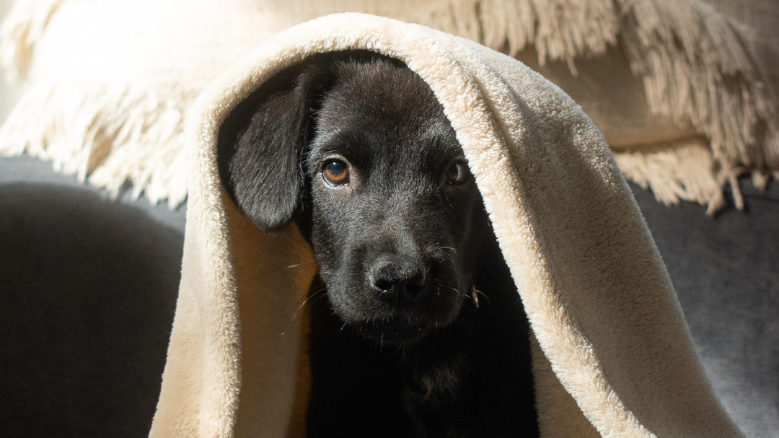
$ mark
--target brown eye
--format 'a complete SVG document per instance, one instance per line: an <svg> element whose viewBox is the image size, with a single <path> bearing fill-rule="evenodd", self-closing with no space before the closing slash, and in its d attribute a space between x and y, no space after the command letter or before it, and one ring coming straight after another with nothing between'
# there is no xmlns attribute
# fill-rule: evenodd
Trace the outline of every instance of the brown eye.
<svg viewBox="0 0 779 438"><path fill-rule="evenodd" d="M446 172L445 177L446 183L453 185L457 185L462 184L469 180L471 174L466 163L463 161L454 161L448 168Z"/></svg>
<svg viewBox="0 0 779 438"><path fill-rule="evenodd" d="M349 173L348 166L344 162L337 160L332 160L325 163L323 167L322 174L325 183L331 187L335 187L343 185L349 182Z"/></svg>

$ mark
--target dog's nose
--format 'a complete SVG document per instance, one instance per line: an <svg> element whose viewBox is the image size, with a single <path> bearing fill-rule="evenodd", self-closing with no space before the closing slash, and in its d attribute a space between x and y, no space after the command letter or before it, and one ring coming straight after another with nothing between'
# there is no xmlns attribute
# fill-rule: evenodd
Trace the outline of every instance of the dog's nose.
<svg viewBox="0 0 779 438"><path fill-rule="evenodd" d="M394 303L401 307L414 301L426 288L426 278L424 266L397 256L389 257L385 256L376 261L370 270L370 275L373 288L379 292L379 298L384 301Z"/></svg>

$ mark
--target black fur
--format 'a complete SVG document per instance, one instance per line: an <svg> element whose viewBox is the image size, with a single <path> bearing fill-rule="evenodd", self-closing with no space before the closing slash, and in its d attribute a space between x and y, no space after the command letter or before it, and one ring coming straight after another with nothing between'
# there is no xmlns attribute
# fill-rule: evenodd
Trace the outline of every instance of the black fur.
<svg viewBox="0 0 779 438"><path fill-rule="evenodd" d="M401 62L365 51L317 55L274 76L233 111L219 131L219 171L231 197L257 226L271 232L295 220L312 244L320 270L310 294L312 395L307 416L309 437L538 437L526 317L513 282L499 250L473 178L469 176L456 135L429 87ZM349 168L348 184L327 183L322 174L334 160Z"/></svg>

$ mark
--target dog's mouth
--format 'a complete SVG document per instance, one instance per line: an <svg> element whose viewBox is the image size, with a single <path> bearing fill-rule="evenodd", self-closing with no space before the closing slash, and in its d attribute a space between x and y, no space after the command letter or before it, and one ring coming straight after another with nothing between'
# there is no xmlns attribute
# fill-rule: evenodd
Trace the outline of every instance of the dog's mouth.
<svg viewBox="0 0 779 438"><path fill-rule="evenodd" d="M362 336L372 340L381 345L407 346L418 342L439 330L444 329L455 321L462 307L458 300L451 299L441 302L431 303L433 308L400 309L395 308L364 315L360 318L351 320L348 324L357 329Z"/></svg>
<svg viewBox="0 0 779 438"><path fill-rule="evenodd" d="M405 306L399 306L395 303L388 303L374 297L374 291L370 291L367 297L363 296L359 298L351 297L345 300L331 297L331 304L335 313L348 325L355 329L357 333L382 345L409 345L421 340L433 332L446 327L455 321L462 307L463 297L453 293L448 296L438 296L434 294Z"/></svg>
<svg viewBox="0 0 779 438"><path fill-rule="evenodd" d="M376 341L381 345L406 345L415 343L419 341L436 329L428 323L418 323L406 321L399 319L386 319L381 321L371 321L357 326L358 331L363 335Z"/></svg>

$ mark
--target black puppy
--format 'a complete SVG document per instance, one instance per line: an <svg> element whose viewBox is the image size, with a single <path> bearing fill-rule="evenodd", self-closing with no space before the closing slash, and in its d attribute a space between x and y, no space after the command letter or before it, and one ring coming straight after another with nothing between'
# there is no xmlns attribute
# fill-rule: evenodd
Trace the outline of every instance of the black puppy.
<svg viewBox="0 0 779 438"><path fill-rule="evenodd" d="M312 244L320 273L310 293L312 391L308 414L308 435L314 437L528 437L538 436L531 371L527 322L513 282L500 253L478 191L452 127L430 88L401 62L369 52L344 52L313 56L271 78L231 113L219 132L219 163L222 180L238 206L261 230L274 231L295 220Z"/></svg>

